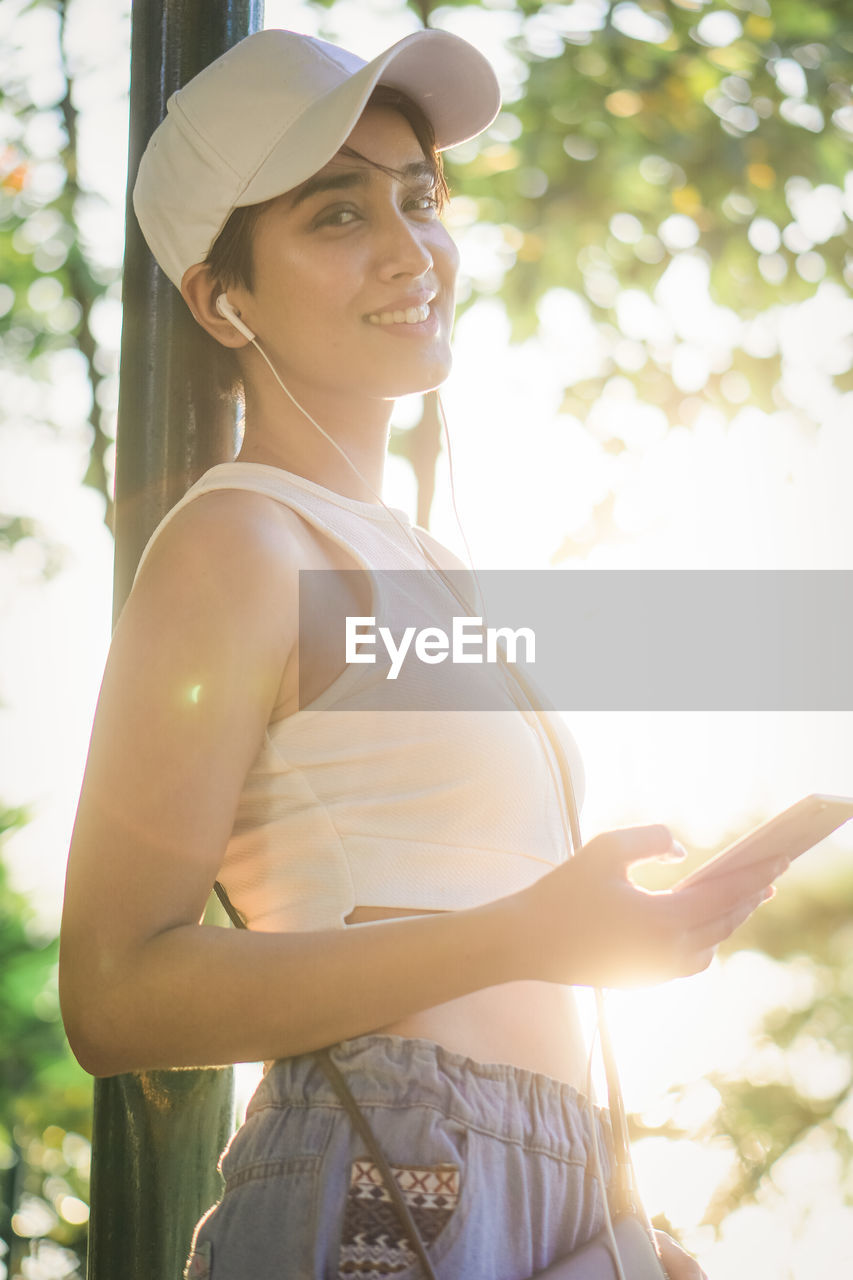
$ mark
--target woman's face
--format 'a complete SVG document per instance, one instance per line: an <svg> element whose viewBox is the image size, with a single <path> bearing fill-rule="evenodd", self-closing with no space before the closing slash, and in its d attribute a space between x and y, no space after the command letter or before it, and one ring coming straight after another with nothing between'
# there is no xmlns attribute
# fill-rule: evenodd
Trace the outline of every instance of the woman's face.
<svg viewBox="0 0 853 1280"><path fill-rule="evenodd" d="M260 215L253 234L254 289L230 291L241 312L290 389L382 400L433 388L446 378L451 363L450 344L458 254L452 239L439 220L433 195L434 175L407 120L392 107L368 107L346 141L364 160L341 153L303 185L277 198Z"/></svg>

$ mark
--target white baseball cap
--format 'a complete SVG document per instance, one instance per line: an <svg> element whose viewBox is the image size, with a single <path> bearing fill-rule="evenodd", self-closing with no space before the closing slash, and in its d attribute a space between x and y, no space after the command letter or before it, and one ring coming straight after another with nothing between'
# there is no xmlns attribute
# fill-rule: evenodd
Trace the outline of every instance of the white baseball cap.
<svg viewBox="0 0 853 1280"><path fill-rule="evenodd" d="M368 63L350 52L313 37L271 28L246 37L207 67L168 99L166 117L154 132L140 162L132 203L147 243L164 272L179 288L186 269L204 260L234 208L263 202L298 186L328 163L347 139L378 83L396 88L413 100L431 121L439 151L472 138L493 122L501 103L493 67L471 44L446 32L425 29L405 38Z"/></svg>

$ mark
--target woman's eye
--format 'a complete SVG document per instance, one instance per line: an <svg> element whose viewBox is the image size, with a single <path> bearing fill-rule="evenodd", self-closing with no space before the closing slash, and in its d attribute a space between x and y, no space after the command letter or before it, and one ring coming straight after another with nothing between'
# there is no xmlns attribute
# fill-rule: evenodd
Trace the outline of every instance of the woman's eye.
<svg viewBox="0 0 853 1280"><path fill-rule="evenodd" d="M425 211L430 212L437 211L438 205L437 197L432 192L424 195L413 198L409 203L409 207L413 208L417 211Z"/></svg>
<svg viewBox="0 0 853 1280"><path fill-rule="evenodd" d="M347 225L358 217L357 211L350 207L343 207L329 210L320 215L315 224L318 226L342 226Z"/></svg>

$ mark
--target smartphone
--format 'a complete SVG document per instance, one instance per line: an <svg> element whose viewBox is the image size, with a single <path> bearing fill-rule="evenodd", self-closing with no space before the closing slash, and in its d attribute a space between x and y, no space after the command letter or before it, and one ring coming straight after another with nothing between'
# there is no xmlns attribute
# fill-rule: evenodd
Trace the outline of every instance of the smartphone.
<svg viewBox="0 0 853 1280"><path fill-rule="evenodd" d="M853 798L812 793L753 830L678 882L673 888L680 889L762 862L771 862L781 857L795 858L816 844L853 817Z"/></svg>

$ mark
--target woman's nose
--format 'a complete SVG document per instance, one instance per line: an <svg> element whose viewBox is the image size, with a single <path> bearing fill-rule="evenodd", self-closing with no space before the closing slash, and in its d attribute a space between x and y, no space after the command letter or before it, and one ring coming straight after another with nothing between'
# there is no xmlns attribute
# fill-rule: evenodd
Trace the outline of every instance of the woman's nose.
<svg viewBox="0 0 853 1280"><path fill-rule="evenodd" d="M397 214L383 230L381 272L384 278L390 279L406 276L419 277L433 268L433 255L427 239L427 225L410 221L404 214Z"/></svg>

